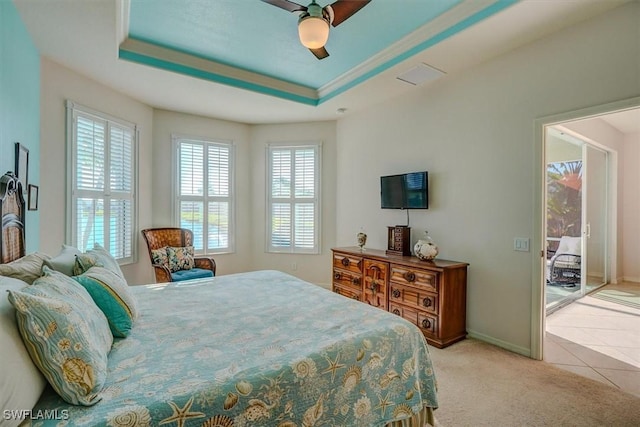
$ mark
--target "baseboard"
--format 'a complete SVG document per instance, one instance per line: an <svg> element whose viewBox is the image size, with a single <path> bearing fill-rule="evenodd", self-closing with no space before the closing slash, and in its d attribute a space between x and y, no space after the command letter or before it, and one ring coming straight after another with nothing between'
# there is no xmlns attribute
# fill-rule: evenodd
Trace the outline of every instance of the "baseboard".
<svg viewBox="0 0 640 427"><path fill-rule="evenodd" d="M622 280L626 282L629 282L640 283L640 277L635 277L623 276Z"/></svg>
<svg viewBox="0 0 640 427"><path fill-rule="evenodd" d="M331 290L332 288L332 287L331 283L313 283L316 285L326 289Z"/></svg>
<svg viewBox="0 0 640 427"><path fill-rule="evenodd" d="M468 336L488 343L505 349L512 352L531 358L531 349L518 346L508 342L503 341L487 335L468 329L467 332Z"/></svg>

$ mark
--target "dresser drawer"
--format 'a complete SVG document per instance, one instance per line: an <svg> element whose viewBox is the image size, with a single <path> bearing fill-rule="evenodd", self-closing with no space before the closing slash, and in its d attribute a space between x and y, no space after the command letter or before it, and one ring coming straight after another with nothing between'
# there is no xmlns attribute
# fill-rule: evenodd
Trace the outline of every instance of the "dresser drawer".
<svg viewBox="0 0 640 427"><path fill-rule="evenodd" d="M395 283L391 283L390 286L389 301L400 303L404 305L410 305L414 307L437 315L439 306L438 301L438 294L425 290L422 288L400 285Z"/></svg>
<svg viewBox="0 0 640 427"><path fill-rule="evenodd" d="M427 336L437 336L437 327L438 319L427 314L423 312L418 312L418 320L417 325L423 332Z"/></svg>
<svg viewBox="0 0 640 427"><path fill-rule="evenodd" d="M387 288L389 267L389 263L364 258L363 283L363 301L373 306L386 310L387 308Z"/></svg>
<svg viewBox="0 0 640 427"><path fill-rule="evenodd" d="M362 263L363 261L362 257L359 257L347 254L339 253L334 253L333 260L333 264L334 268L338 268L349 271L357 273L361 273L362 269Z"/></svg>
<svg viewBox="0 0 640 427"><path fill-rule="evenodd" d="M389 305L389 312L400 316L419 327L425 336L430 337L435 337L437 333L437 324L438 322L437 317L431 316L419 310L414 309L414 308L390 302Z"/></svg>
<svg viewBox="0 0 640 427"><path fill-rule="evenodd" d="M432 292L438 293L438 273L425 270L415 269L410 268L398 265L392 265L390 279L393 282L400 284L406 284L418 286L426 288Z"/></svg>
<svg viewBox="0 0 640 427"><path fill-rule="evenodd" d="M333 291L338 294L348 298L360 301L362 301L361 296L361 291L355 290L354 288L350 287L345 287L338 285L334 283L333 287Z"/></svg>
<svg viewBox="0 0 640 427"><path fill-rule="evenodd" d="M333 280L334 284L338 284L349 287L352 287L356 289L361 289L362 284L361 279L361 275L349 272L342 271L337 269L333 269Z"/></svg>

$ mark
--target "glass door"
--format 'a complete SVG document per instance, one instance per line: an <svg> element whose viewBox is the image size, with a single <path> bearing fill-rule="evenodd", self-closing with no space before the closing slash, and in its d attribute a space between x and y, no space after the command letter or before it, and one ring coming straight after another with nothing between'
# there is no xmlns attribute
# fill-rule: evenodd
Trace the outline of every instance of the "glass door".
<svg viewBox="0 0 640 427"><path fill-rule="evenodd" d="M582 236L584 212L583 181L584 162L583 157L583 142L554 128L547 128L546 139L546 218L546 266L545 273L546 279L545 292L547 313L554 311L583 295L581 280L581 266Z"/></svg>
<svg viewBox="0 0 640 427"><path fill-rule="evenodd" d="M608 200L607 187L608 165L608 153L585 143L583 149L584 168L583 175L583 216L582 221L583 253L581 259L582 295L586 294L608 282L607 243L607 212Z"/></svg>

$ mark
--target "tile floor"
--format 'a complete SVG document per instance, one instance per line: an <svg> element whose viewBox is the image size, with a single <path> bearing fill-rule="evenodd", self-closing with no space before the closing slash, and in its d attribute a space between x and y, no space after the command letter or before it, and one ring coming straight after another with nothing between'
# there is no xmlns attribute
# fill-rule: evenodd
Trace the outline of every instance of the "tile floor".
<svg viewBox="0 0 640 427"><path fill-rule="evenodd" d="M614 291L625 297L618 301L609 298L604 299L596 293L586 296L547 316L544 346L544 360L561 368L599 381L640 397L640 304L633 301L640 301L640 283L625 282L615 285L608 285L600 290Z"/></svg>

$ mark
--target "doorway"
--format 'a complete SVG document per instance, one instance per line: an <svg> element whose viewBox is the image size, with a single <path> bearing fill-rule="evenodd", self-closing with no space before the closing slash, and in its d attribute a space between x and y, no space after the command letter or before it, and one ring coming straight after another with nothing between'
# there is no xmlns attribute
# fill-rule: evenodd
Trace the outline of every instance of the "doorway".
<svg viewBox="0 0 640 427"><path fill-rule="evenodd" d="M546 184L545 189L546 210L545 237L545 286L546 314L548 315L608 283L608 259L607 218L611 216L608 211L608 176L610 169L608 152L591 144L573 133L564 125L546 127L545 143Z"/></svg>
<svg viewBox="0 0 640 427"><path fill-rule="evenodd" d="M606 236L608 252L603 256L609 268L607 272L601 271L614 283L619 280L625 282L640 283L640 240L622 238L628 235L622 231L622 217L626 230L629 223L634 227L640 226L640 218L637 218L637 209L631 209L629 215L625 194L637 195L637 188L628 184L640 182L640 169L635 159L640 151L640 119L640 96L619 101L537 119L535 123L535 146L533 162L535 179L534 204L539 220L534 223L532 247L537 249L531 253L532 267L531 358L542 361L546 318L546 221L546 171L545 138L547 128L554 126L563 127L579 136L589 135L586 141L598 147L598 142L610 139L599 133L592 138L590 132L583 132L591 120L621 130L617 134L634 135L633 141L639 140L637 145L629 144L628 137L623 141L627 148L637 147L627 151L635 154L631 156L619 155L616 148L608 153L608 184L607 193L609 210L606 215ZM626 131L611 119L620 119L625 122ZM617 176L618 164L625 167L620 170L624 175ZM581 275L587 277L586 273L581 271ZM603 292L606 288L596 292Z"/></svg>

